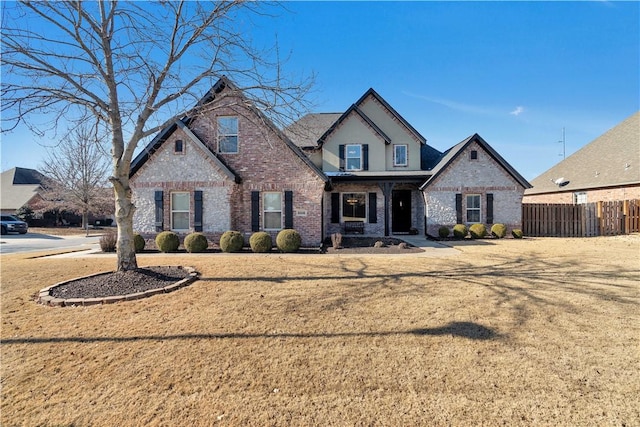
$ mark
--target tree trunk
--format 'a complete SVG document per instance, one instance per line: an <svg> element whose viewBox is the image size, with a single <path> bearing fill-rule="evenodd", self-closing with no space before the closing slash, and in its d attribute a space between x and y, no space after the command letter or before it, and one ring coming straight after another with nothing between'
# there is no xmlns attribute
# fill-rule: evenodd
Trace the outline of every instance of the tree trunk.
<svg viewBox="0 0 640 427"><path fill-rule="evenodd" d="M129 184L128 176L120 174L119 178L111 179L114 188L115 198L115 215L118 232L116 245L117 255L117 271L133 270L138 268L133 237L133 215L135 211L135 207L132 202L132 193Z"/></svg>

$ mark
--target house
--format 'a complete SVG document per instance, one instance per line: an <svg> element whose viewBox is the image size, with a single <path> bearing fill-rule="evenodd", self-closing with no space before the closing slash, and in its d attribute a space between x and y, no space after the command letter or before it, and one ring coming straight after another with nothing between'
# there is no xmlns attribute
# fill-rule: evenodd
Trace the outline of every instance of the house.
<svg viewBox="0 0 640 427"><path fill-rule="evenodd" d="M502 223L511 228L519 228L521 221L521 202L524 190L531 185L476 133L443 153L428 145L425 138L414 128L373 89L369 89L359 100L340 115L316 114L306 116L286 131L330 180L330 189L325 196L325 229L328 234L335 232L359 232L372 235L382 235L414 233L437 236L439 228L444 225L451 227L457 223Z"/></svg>
<svg viewBox="0 0 640 427"><path fill-rule="evenodd" d="M45 177L37 170L19 167L15 167L2 173L0 177L1 187L0 208L2 215L14 215L22 207L30 207L36 204L41 199L40 194Z"/></svg>
<svg viewBox="0 0 640 427"><path fill-rule="evenodd" d="M299 230L305 246L317 246L326 237L337 232L384 236L407 233L437 235L439 226L481 222L488 225L499 221L512 228L520 227L522 194L529 185L480 135L473 135L443 153L428 145L426 139L374 90L370 89L343 113L309 114L280 132L227 78L221 78L198 105L203 109L198 114L180 119L161 131L132 162L130 180L135 205L134 228L137 232L151 234L164 230L186 233L200 231L215 238L228 230L239 230L248 238L252 232L263 230L275 234L286 227Z"/></svg>
<svg viewBox="0 0 640 427"><path fill-rule="evenodd" d="M150 234L169 229L184 234L195 231L203 232L215 239L228 230L237 230L245 233L245 241L254 231L265 230L274 236L283 228L294 228L299 231L304 246L318 246L322 239L322 200L328 179L307 157L226 78L221 78L200 102L201 111L196 115L178 120L158 134L132 162L130 180L136 211L134 215L134 228L137 232Z"/></svg>
<svg viewBox="0 0 640 427"><path fill-rule="evenodd" d="M640 110L536 178L531 182L534 187L525 191L524 203L551 203L574 204L608 201L640 199Z"/></svg>

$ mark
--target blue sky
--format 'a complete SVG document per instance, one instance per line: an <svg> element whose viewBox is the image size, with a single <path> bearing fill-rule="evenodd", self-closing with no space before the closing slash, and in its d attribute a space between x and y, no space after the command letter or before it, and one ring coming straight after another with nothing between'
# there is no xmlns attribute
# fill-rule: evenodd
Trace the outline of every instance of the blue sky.
<svg viewBox="0 0 640 427"><path fill-rule="evenodd" d="M531 180L561 160L563 127L567 156L640 109L640 3L595 1L591 2L286 2L287 12L256 20L251 35L257 44L268 45L277 37L281 51L292 54L284 69L293 75L314 72L316 76L315 100L317 112L343 112L371 86L424 136L430 145L442 151L477 132L524 176ZM46 154L38 137L21 131L2 136L2 171L15 166L38 168Z"/></svg>

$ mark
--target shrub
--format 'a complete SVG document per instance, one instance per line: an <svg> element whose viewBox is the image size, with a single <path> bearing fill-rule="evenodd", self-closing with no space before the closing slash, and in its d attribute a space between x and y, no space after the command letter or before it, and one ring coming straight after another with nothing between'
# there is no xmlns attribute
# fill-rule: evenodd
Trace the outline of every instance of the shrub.
<svg viewBox="0 0 640 427"><path fill-rule="evenodd" d="M178 235L176 233L169 231L163 231L156 236L155 241L156 245L161 252L173 252L177 251L180 243Z"/></svg>
<svg viewBox="0 0 640 427"><path fill-rule="evenodd" d="M523 238L523 234L522 230L518 229L513 229L512 232L512 236L517 239L521 239Z"/></svg>
<svg viewBox="0 0 640 427"><path fill-rule="evenodd" d="M291 229L286 229L279 232L276 238L276 245L279 250L283 252L297 252L301 245L301 237L299 233L295 230Z"/></svg>
<svg viewBox="0 0 640 427"><path fill-rule="evenodd" d="M146 242L144 238L139 234L135 233L133 239L135 251L137 253L139 253L143 251L146 244Z"/></svg>
<svg viewBox="0 0 640 427"><path fill-rule="evenodd" d="M377 248L381 248L386 247L386 244L382 241L377 241L374 243L374 247Z"/></svg>
<svg viewBox="0 0 640 427"><path fill-rule="evenodd" d="M484 238L486 236L487 232L486 228L484 224L477 223L470 226L469 230L470 236L474 239Z"/></svg>
<svg viewBox="0 0 640 427"><path fill-rule="evenodd" d="M263 232L257 232L251 235L249 242L251 248L253 252L260 253L264 253L269 252L272 248L272 239L270 234L266 232L262 231Z"/></svg>
<svg viewBox="0 0 640 427"><path fill-rule="evenodd" d="M99 241L99 244L103 252L115 252L116 250L117 237L117 233L113 232L109 232L103 235L102 235Z"/></svg>
<svg viewBox="0 0 640 427"><path fill-rule="evenodd" d="M342 246L342 234L338 232L339 233L334 233L331 235L332 247L335 249L340 249Z"/></svg>
<svg viewBox="0 0 640 427"><path fill-rule="evenodd" d="M440 238L445 238L449 236L450 232L449 228L446 226L441 226L438 231L438 234Z"/></svg>
<svg viewBox="0 0 640 427"><path fill-rule="evenodd" d="M190 253L194 253L203 252L207 249L208 245L208 240L203 234L198 232L194 232L186 236L184 242L185 249Z"/></svg>
<svg viewBox="0 0 640 427"><path fill-rule="evenodd" d="M237 252L241 251L244 245L244 237L240 232L236 231L227 231L223 233L220 239L220 247L223 252Z"/></svg>
<svg viewBox="0 0 640 427"><path fill-rule="evenodd" d="M505 225L503 224L494 224L491 228L491 235L492 235L497 238L504 238L506 235L507 229Z"/></svg>
<svg viewBox="0 0 640 427"><path fill-rule="evenodd" d="M467 235L468 231L466 225L462 224L457 224L453 227L453 231L454 237L459 238L465 238Z"/></svg>

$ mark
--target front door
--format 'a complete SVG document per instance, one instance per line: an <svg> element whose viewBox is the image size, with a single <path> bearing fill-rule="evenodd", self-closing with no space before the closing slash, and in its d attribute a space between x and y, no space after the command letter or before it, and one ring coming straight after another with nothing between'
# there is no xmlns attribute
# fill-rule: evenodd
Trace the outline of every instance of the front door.
<svg viewBox="0 0 640 427"><path fill-rule="evenodd" d="M392 233L409 233L412 224L411 209L411 190L394 190L392 193Z"/></svg>

